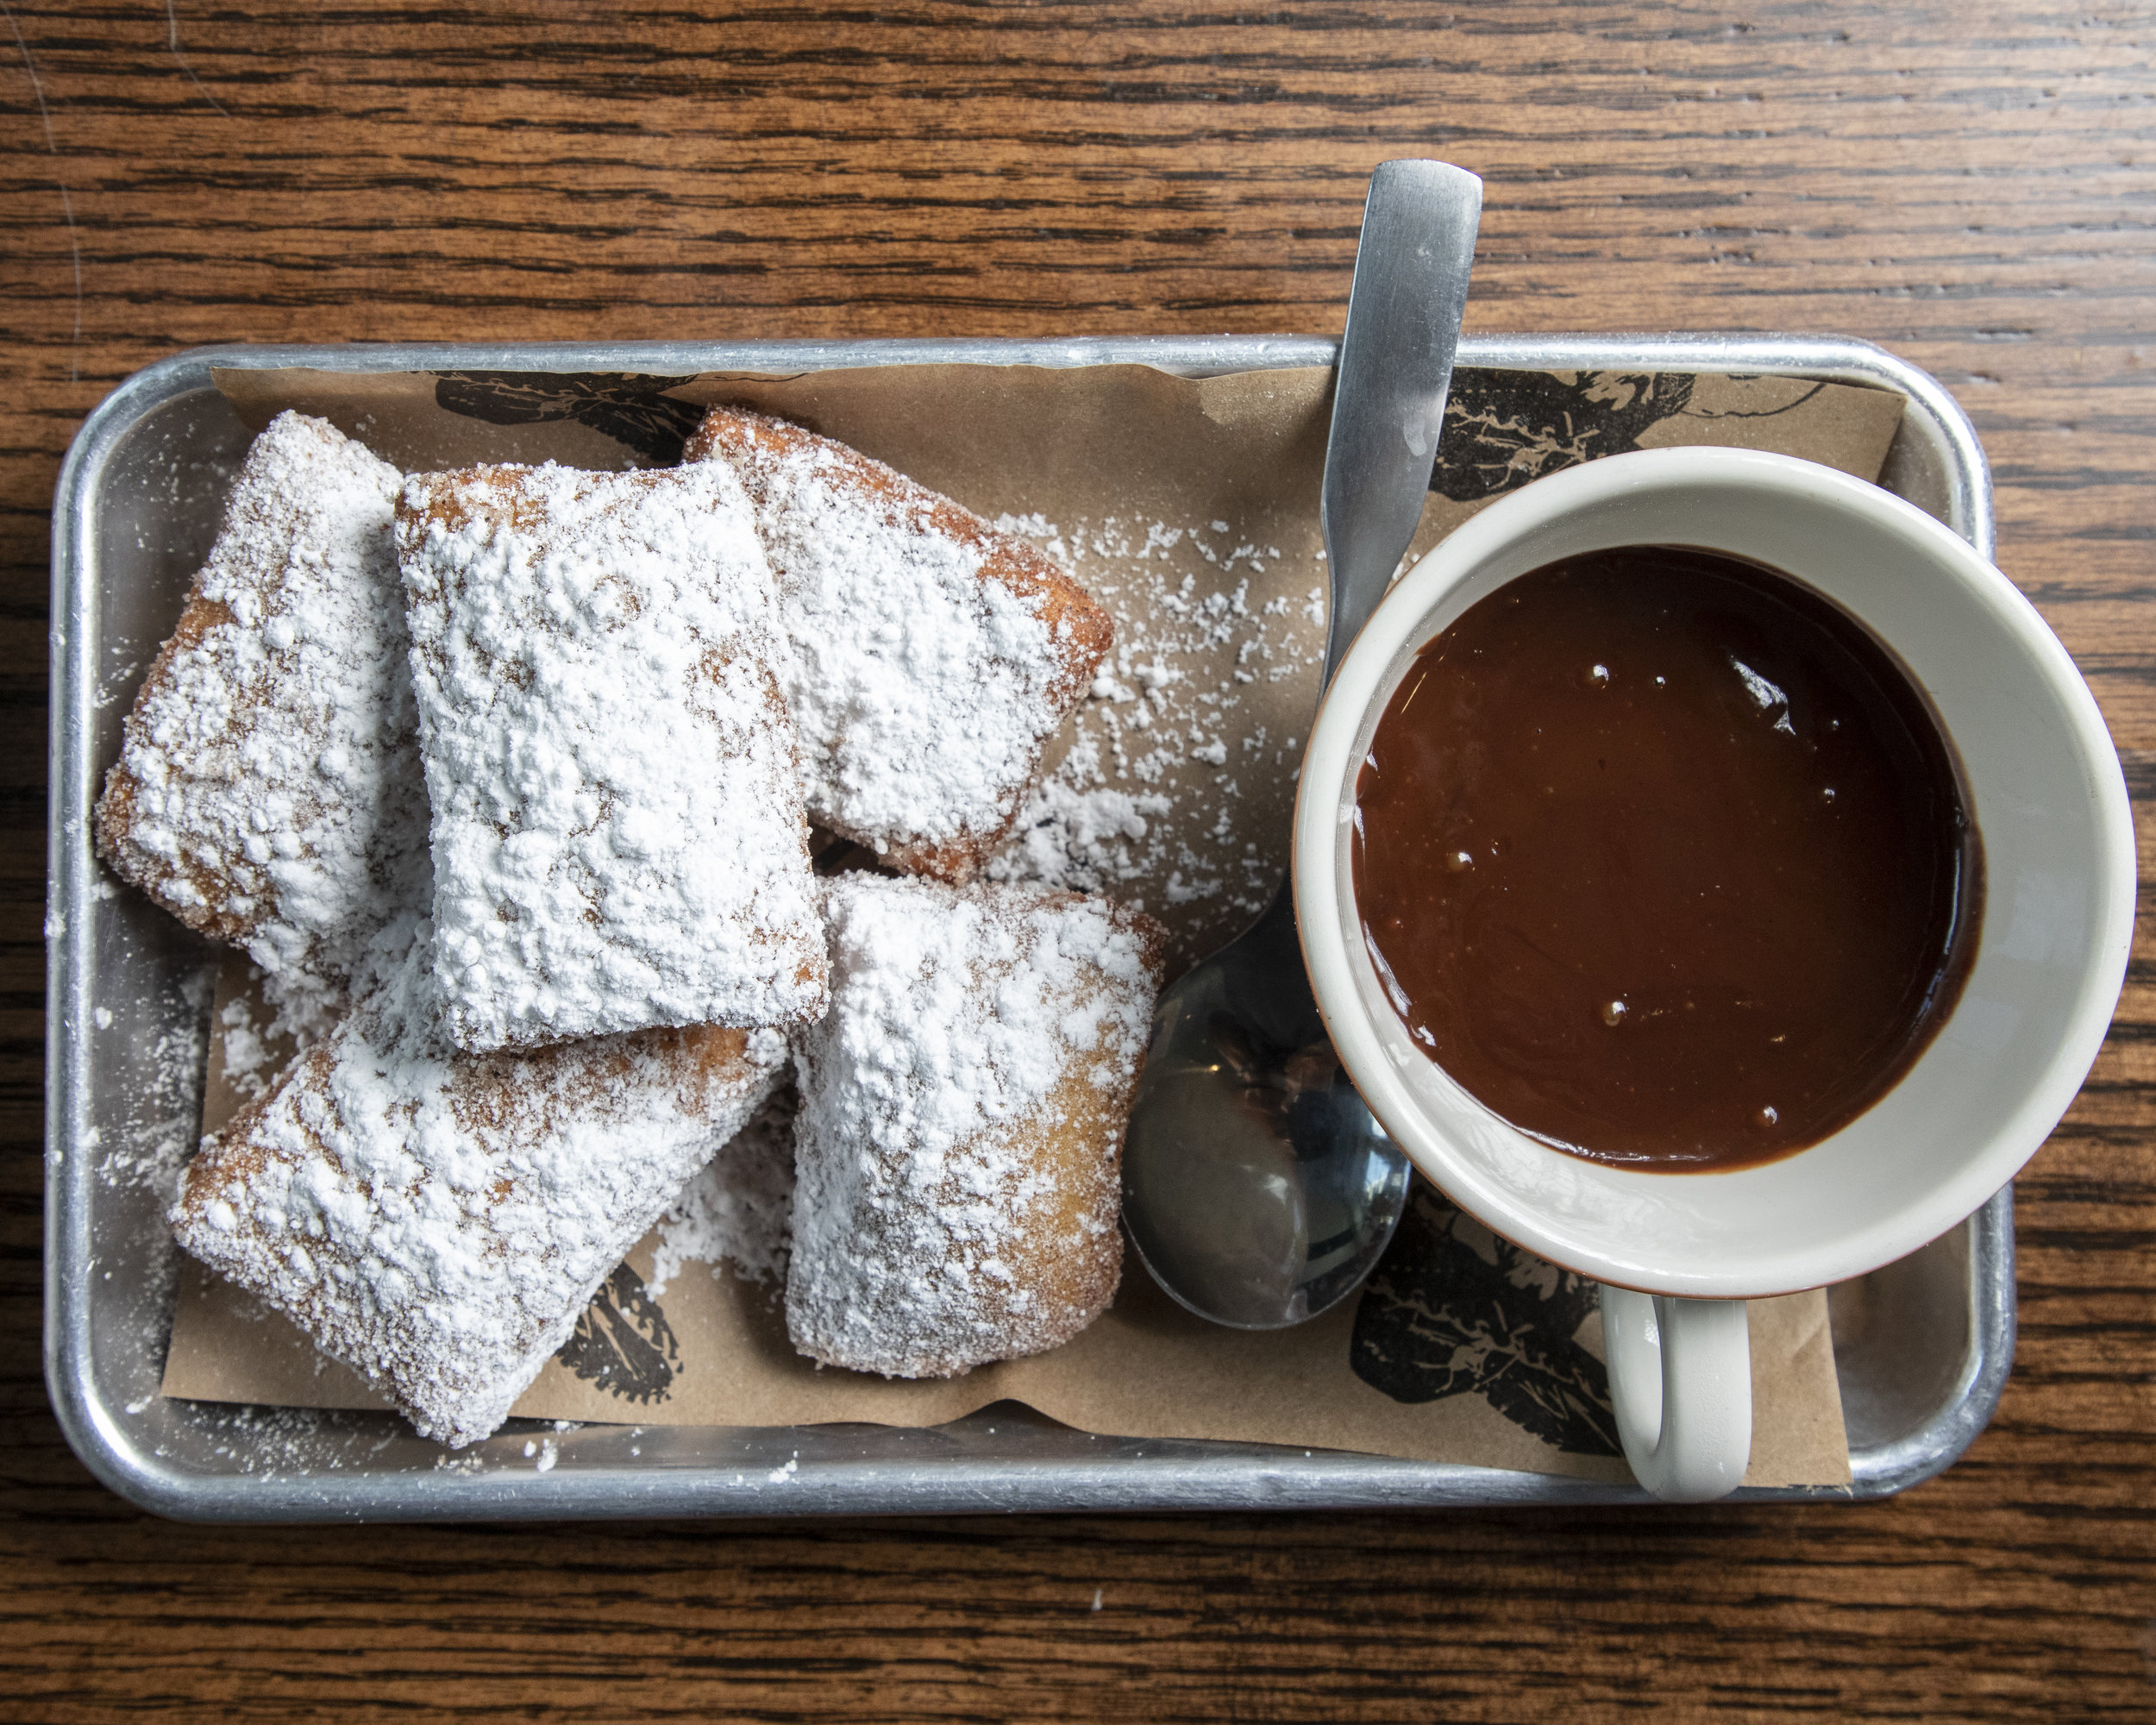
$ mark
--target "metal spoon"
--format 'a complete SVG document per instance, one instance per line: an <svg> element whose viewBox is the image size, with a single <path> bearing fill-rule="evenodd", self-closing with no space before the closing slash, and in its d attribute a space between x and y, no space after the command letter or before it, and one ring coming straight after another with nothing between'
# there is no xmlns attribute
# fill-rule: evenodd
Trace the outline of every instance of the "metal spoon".
<svg viewBox="0 0 2156 1725"><path fill-rule="evenodd" d="M1405 1206L1409 1165L1371 1115L1341 1068L1319 1019L1297 944L1291 882L1250 932L1188 973L1163 996L1125 1145L1123 1217L1140 1257L1164 1291L1199 1315L1238 1328L1278 1328L1313 1317L1354 1291L1382 1256ZM1440 161L1404 160L1382 164L1370 182L1337 373L1321 505L1332 593L1325 682L1378 603L1409 543L1429 487L1464 304L1481 204L1480 179Z"/></svg>

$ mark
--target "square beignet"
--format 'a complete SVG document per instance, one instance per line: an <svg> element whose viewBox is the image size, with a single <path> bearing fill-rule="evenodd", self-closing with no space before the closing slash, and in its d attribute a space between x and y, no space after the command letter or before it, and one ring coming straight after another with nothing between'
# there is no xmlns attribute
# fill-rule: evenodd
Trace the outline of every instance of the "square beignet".
<svg viewBox="0 0 2156 1725"><path fill-rule="evenodd" d="M323 421L285 411L256 437L239 471L222 525L173 633L157 655L125 724L120 757L108 775L95 817L99 850L114 869L192 929L242 946L281 992L344 979L371 935L426 897L427 807L416 743L406 628L391 530L400 474Z"/></svg>
<svg viewBox="0 0 2156 1725"><path fill-rule="evenodd" d="M824 1007L827 968L796 770L794 734L770 662L780 653L772 583L740 485L723 466L602 474L545 465L414 476L398 503L397 536L410 620L421 748L431 803L437 970L450 1040L473 1052L664 1025L768 1026L815 1017Z"/></svg>
<svg viewBox="0 0 2156 1725"><path fill-rule="evenodd" d="M1088 689L1112 639L1108 615L1036 548L886 466L829 438L743 409L715 407L687 443L687 461L723 462L739 475L755 506L757 530L775 574L793 663L780 673L801 745L802 785L812 820L871 849L892 866L957 881L970 877L1006 835L1038 770L1044 745Z"/></svg>
<svg viewBox="0 0 2156 1725"><path fill-rule="evenodd" d="M577 1042L530 1054L463 1055L438 1035L423 924L405 957L259 1100L206 1141L185 1172L171 1222L185 1250L287 1314L326 1352L360 1370L390 1396L422 1433L456 1447L487 1436L573 1329L597 1289L703 1164L751 1118L786 1074L784 1039L774 1032L704 1027L648 1031Z"/></svg>
<svg viewBox="0 0 2156 1725"><path fill-rule="evenodd" d="M1119 1166L1122 1143L1162 972L1162 932L1150 919L1098 898L1012 886L965 886L849 873L825 885L834 963L831 1008L823 1021L794 1037L800 1104L795 1124L796 1182L787 1295L788 1332L798 1351L825 1364L904 1377L953 1376L979 1364L1043 1352L1076 1335L1110 1303L1120 1276Z"/></svg>

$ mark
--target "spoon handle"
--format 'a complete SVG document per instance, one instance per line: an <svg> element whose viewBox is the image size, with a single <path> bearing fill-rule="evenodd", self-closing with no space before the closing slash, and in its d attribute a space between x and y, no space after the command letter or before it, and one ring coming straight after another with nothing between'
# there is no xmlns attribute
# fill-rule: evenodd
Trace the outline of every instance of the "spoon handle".
<svg viewBox="0 0 2156 1725"><path fill-rule="evenodd" d="M1339 359L1324 476L1322 521L1331 574L1331 624L1324 674L1326 682L1382 596L1414 532L1432 476L1463 311L1482 203L1482 181L1474 174L1441 161L1407 160L1381 164L1370 181Z"/></svg>

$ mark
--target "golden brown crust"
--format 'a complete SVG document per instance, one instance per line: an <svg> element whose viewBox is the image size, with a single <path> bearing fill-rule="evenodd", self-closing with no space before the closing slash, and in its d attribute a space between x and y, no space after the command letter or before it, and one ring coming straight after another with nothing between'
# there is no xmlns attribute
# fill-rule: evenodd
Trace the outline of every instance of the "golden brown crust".
<svg viewBox="0 0 2156 1725"><path fill-rule="evenodd" d="M175 859L152 853L135 842L135 804L141 785L128 766L125 750L109 771L93 818L97 852L110 868L187 926L216 939L238 944L274 913L274 898L266 889L257 893L246 913L235 912L231 904L240 894L229 875L188 857ZM197 648L209 632L234 622L229 605L203 595L199 574L172 634L159 649L123 727L123 737L132 740L150 703L172 687L178 656Z"/></svg>
<svg viewBox="0 0 2156 1725"><path fill-rule="evenodd" d="M1140 944L1141 959L1158 989L1164 981L1167 932L1163 925L1144 913L1109 900L1107 903L1112 926L1131 934ZM1073 893L1070 896L1080 899L1087 895Z"/></svg>
<svg viewBox="0 0 2156 1725"><path fill-rule="evenodd" d="M486 463L461 469L409 475L393 511L400 528L432 524L452 534L483 515L491 521L503 522L519 531L530 531L545 523L545 506L525 481L536 470L526 463ZM624 482L663 483L660 472L614 475Z"/></svg>
<svg viewBox="0 0 2156 1725"><path fill-rule="evenodd" d="M240 1108L217 1132L206 1135L183 1173L173 1214L199 1223L208 1204L219 1195L220 1189L247 1182L259 1174L268 1160L268 1153L256 1139L254 1131L284 1093L297 1082L324 1083L330 1068L329 1051L319 1045L289 1062L260 1095Z"/></svg>
<svg viewBox="0 0 2156 1725"><path fill-rule="evenodd" d="M1031 1227L1007 1249L1016 1287L1031 1290L1041 1305L1071 1314L1066 1329L1038 1339L1042 1351L1069 1340L1109 1306L1119 1283L1123 1257L1120 1212L1120 1167L1124 1139L1145 1057L1143 1042L1134 1062L1124 1074L1099 1052L1067 1070L1048 1099L1033 1152L1054 1203L1029 1218ZM1110 904L1111 925L1138 939L1145 968L1156 990L1164 972L1165 931L1148 915ZM1075 900L1082 895L1056 892L1043 902Z"/></svg>

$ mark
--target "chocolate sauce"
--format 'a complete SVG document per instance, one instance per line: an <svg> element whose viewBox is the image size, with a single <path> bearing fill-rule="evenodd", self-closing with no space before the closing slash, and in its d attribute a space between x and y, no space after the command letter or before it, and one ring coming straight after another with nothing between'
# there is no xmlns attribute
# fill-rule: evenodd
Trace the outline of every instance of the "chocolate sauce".
<svg viewBox="0 0 2156 1725"><path fill-rule="evenodd" d="M1839 608L1775 570L1704 549L1635 546L1577 557L1520 576L1476 604L1421 652L1387 706L1357 781L1353 877L1367 943L1395 1007L1416 1042L1474 1096L1526 1132L1588 1159L1669 1171L1726 1169L1771 1160L1829 1136L1877 1100L1912 1063L1952 1007L1974 956L1982 894L1981 850L1954 760L1924 699L1888 651Z"/></svg>

